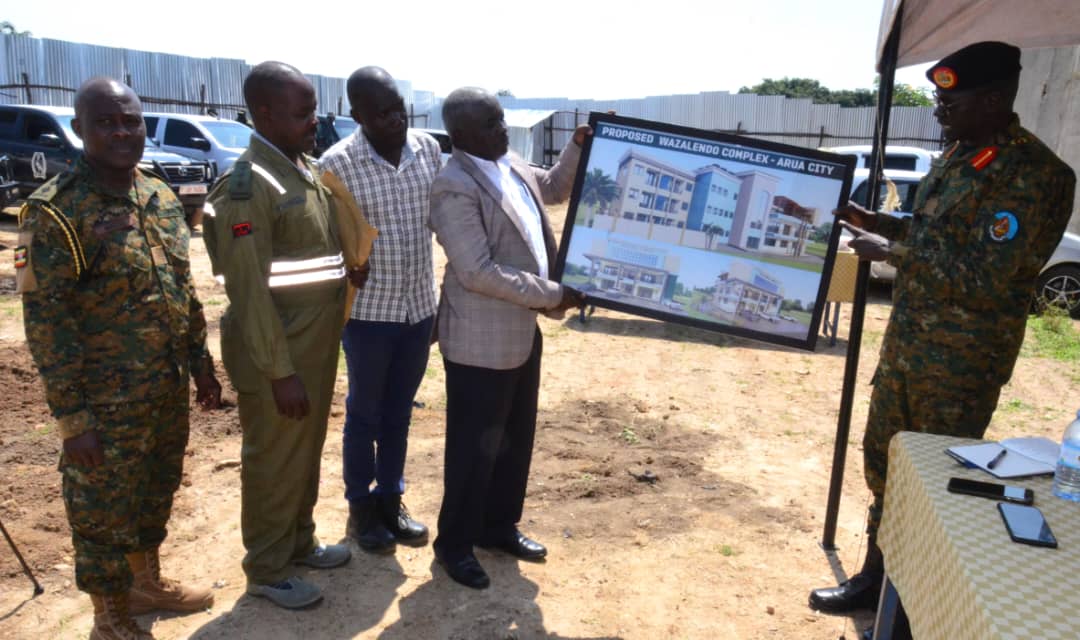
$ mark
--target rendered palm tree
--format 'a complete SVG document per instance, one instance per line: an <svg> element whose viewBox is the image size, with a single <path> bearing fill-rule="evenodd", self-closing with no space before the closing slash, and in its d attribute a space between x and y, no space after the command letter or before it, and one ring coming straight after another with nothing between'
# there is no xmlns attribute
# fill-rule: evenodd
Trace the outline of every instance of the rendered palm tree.
<svg viewBox="0 0 1080 640"><path fill-rule="evenodd" d="M606 207L618 197L618 188L616 182L600 168L594 168L584 176L581 199L589 208L585 223L588 228L593 226L595 216L600 209Z"/></svg>

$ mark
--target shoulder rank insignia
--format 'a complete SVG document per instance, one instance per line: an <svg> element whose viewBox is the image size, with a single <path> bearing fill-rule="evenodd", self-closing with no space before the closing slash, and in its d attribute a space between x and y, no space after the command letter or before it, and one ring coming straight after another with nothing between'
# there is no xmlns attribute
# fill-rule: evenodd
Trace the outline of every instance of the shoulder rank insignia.
<svg viewBox="0 0 1080 640"><path fill-rule="evenodd" d="M234 200L249 200L252 196L251 173L251 162L242 160L234 163L229 178L228 189L230 198Z"/></svg>
<svg viewBox="0 0 1080 640"><path fill-rule="evenodd" d="M970 161L970 165L976 170L980 171L990 164L995 159L1000 149L996 146L990 146L978 151Z"/></svg>
<svg viewBox="0 0 1080 640"><path fill-rule="evenodd" d="M246 221L232 225L232 229L233 237L236 238L250 235L253 231L252 224Z"/></svg>
<svg viewBox="0 0 1080 640"><path fill-rule="evenodd" d="M1013 239L1017 234L1019 226L1017 218L1012 212L1002 211L994 215L994 219L989 228L989 234L991 239L1000 243Z"/></svg>

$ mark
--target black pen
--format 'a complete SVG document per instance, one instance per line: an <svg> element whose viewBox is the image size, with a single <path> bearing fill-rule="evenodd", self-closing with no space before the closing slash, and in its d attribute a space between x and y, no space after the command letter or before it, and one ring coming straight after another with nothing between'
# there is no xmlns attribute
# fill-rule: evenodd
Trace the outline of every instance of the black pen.
<svg viewBox="0 0 1080 640"><path fill-rule="evenodd" d="M987 464L987 469L994 469L997 465L1005 456L1008 449L1002 448L1000 452L993 457Z"/></svg>

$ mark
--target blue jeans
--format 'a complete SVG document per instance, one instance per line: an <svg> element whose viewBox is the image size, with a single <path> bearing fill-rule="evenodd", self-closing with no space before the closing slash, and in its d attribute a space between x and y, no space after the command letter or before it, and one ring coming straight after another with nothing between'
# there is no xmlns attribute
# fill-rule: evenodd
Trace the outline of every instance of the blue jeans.
<svg viewBox="0 0 1080 640"><path fill-rule="evenodd" d="M343 471L347 500L353 502L363 499L371 493L400 494L404 492L404 468L412 403L427 366L433 317L429 317L414 324L349 320L345 327L342 339L348 371L349 383L343 439Z"/></svg>

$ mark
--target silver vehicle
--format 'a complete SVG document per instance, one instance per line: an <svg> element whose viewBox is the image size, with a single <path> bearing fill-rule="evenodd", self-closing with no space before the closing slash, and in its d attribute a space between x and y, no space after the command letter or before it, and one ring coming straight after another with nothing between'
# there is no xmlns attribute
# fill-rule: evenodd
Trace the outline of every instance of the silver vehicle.
<svg viewBox="0 0 1080 640"><path fill-rule="evenodd" d="M189 157L209 161L215 168L217 177L229 169L249 145L252 129L236 121L219 119L214 117L189 114L163 113L144 113L148 137L155 141L163 150Z"/></svg>
<svg viewBox="0 0 1080 640"><path fill-rule="evenodd" d="M1066 233L1038 277L1035 293L1038 300L1066 309L1073 318L1080 318L1080 234Z"/></svg>

